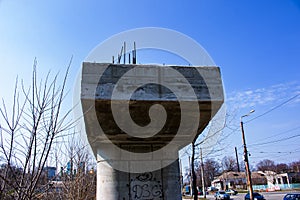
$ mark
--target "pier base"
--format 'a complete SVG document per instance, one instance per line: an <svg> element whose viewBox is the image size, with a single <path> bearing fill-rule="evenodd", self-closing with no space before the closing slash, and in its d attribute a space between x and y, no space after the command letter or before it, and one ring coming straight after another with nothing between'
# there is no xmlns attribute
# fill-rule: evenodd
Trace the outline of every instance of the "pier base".
<svg viewBox="0 0 300 200"><path fill-rule="evenodd" d="M161 169L152 172L138 173L130 173L118 171L114 169L106 162L98 162L97 167L97 200L154 200L182 200L181 191L180 176L179 167L179 163L177 159L176 161L169 165Z"/></svg>

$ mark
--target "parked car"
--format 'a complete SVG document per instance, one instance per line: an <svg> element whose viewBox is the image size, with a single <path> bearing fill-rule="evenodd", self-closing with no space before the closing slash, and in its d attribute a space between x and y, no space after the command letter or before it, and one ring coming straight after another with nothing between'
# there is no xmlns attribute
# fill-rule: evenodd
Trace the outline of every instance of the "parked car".
<svg viewBox="0 0 300 200"><path fill-rule="evenodd" d="M256 200L265 200L264 196L256 192L254 192L253 195L253 199ZM248 193L246 194L244 199L246 200L250 200L250 194Z"/></svg>
<svg viewBox="0 0 300 200"><path fill-rule="evenodd" d="M198 195L203 195L203 194L202 190L198 190Z"/></svg>
<svg viewBox="0 0 300 200"><path fill-rule="evenodd" d="M215 199L218 200L230 200L230 195L226 193L227 192L220 190L222 191L217 191L215 194Z"/></svg>
<svg viewBox="0 0 300 200"><path fill-rule="evenodd" d="M203 191L202 190L198 190L198 195L204 195ZM207 190L206 193L207 194L208 194Z"/></svg>
<svg viewBox="0 0 300 200"><path fill-rule="evenodd" d="M208 193L209 192L217 191L219 190L215 187L211 186L207 188Z"/></svg>
<svg viewBox="0 0 300 200"><path fill-rule="evenodd" d="M235 195L239 193L235 190L233 189L229 189L225 191L226 193L230 195Z"/></svg>
<svg viewBox="0 0 300 200"><path fill-rule="evenodd" d="M284 200L300 200L300 193L289 193L291 194L286 194L283 199Z"/></svg>

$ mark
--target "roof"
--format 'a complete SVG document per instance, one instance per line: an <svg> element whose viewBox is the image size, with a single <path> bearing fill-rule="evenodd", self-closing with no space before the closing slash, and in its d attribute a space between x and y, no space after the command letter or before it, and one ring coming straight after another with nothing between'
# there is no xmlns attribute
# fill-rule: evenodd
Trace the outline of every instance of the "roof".
<svg viewBox="0 0 300 200"><path fill-rule="evenodd" d="M216 178L219 179L241 179L246 178L246 173L244 172L236 172L230 171L232 172L226 172L221 175L218 177ZM261 178L265 177L264 174L263 174L259 172L252 172L251 175L252 178Z"/></svg>

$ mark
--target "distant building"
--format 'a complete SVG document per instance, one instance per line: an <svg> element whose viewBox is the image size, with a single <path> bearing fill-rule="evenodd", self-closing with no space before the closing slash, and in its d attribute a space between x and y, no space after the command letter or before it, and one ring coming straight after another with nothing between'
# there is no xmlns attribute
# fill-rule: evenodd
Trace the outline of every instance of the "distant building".
<svg viewBox="0 0 300 200"><path fill-rule="evenodd" d="M56 175L56 167L52 167L46 166L48 167L44 167L43 171L46 172L47 176L48 181L49 180L51 180L55 179Z"/></svg>
<svg viewBox="0 0 300 200"><path fill-rule="evenodd" d="M271 191L273 190L288 189L292 189L299 188L300 184L300 172L286 173L278 174L272 171L266 171L264 172L260 171L252 172L251 175L253 188L256 190L267 190ZM223 190L231 188L236 189L247 189L247 180L245 172L225 172L212 181L212 186L217 188Z"/></svg>
<svg viewBox="0 0 300 200"><path fill-rule="evenodd" d="M67 164L66 169L66 173L69 175L76 175L77 172L85 172L86 167L86 163L84 162L76 163L75 165L74 161L72 164L72 161L69 161Z"/></svg>
<svg viewBox="0 0 300 200"><path fill-rule="evenodd" d="M231 188L234 189L246 189L247 181L246 175L245 172L225 172L214 180L212 182L212 186L223 190ZM257 172L252 172L251 175L252 179L252 183L256 185L263 185L267 184L267 180L264 174Z"/></svg>
<svg viewBox="0 0 300 200"><path fill-rule="evenodd" d="M267 180L267 188L272 190L273 189L278 189L278 187L282 189L291 189L296 188L294 184L300 183L300 173L298 172L291 172L278 174L272 171L267 171L263 172L259 172L262 173L266 176Z"/></svg>

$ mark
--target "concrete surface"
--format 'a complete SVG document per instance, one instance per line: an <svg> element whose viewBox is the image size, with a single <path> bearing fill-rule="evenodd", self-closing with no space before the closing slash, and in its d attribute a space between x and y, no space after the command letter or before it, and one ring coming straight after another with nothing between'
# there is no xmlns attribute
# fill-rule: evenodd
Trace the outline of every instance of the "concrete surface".
<svg viewBox="0 0 300 200"><path fill-rule="evenodd" d="M81 87L81 100L86 130L87 138L97 159L97 200L108 200L153 199L177 200L181 199L181 194L179 178L178 151L193 141L204 129L223 103L224 99L222 82L219 67L164 66L152 65L129 65L102 63L83 63ZM161 112L161 106L165 108ZM131 125L132 121L136 124Z"/></svg>

